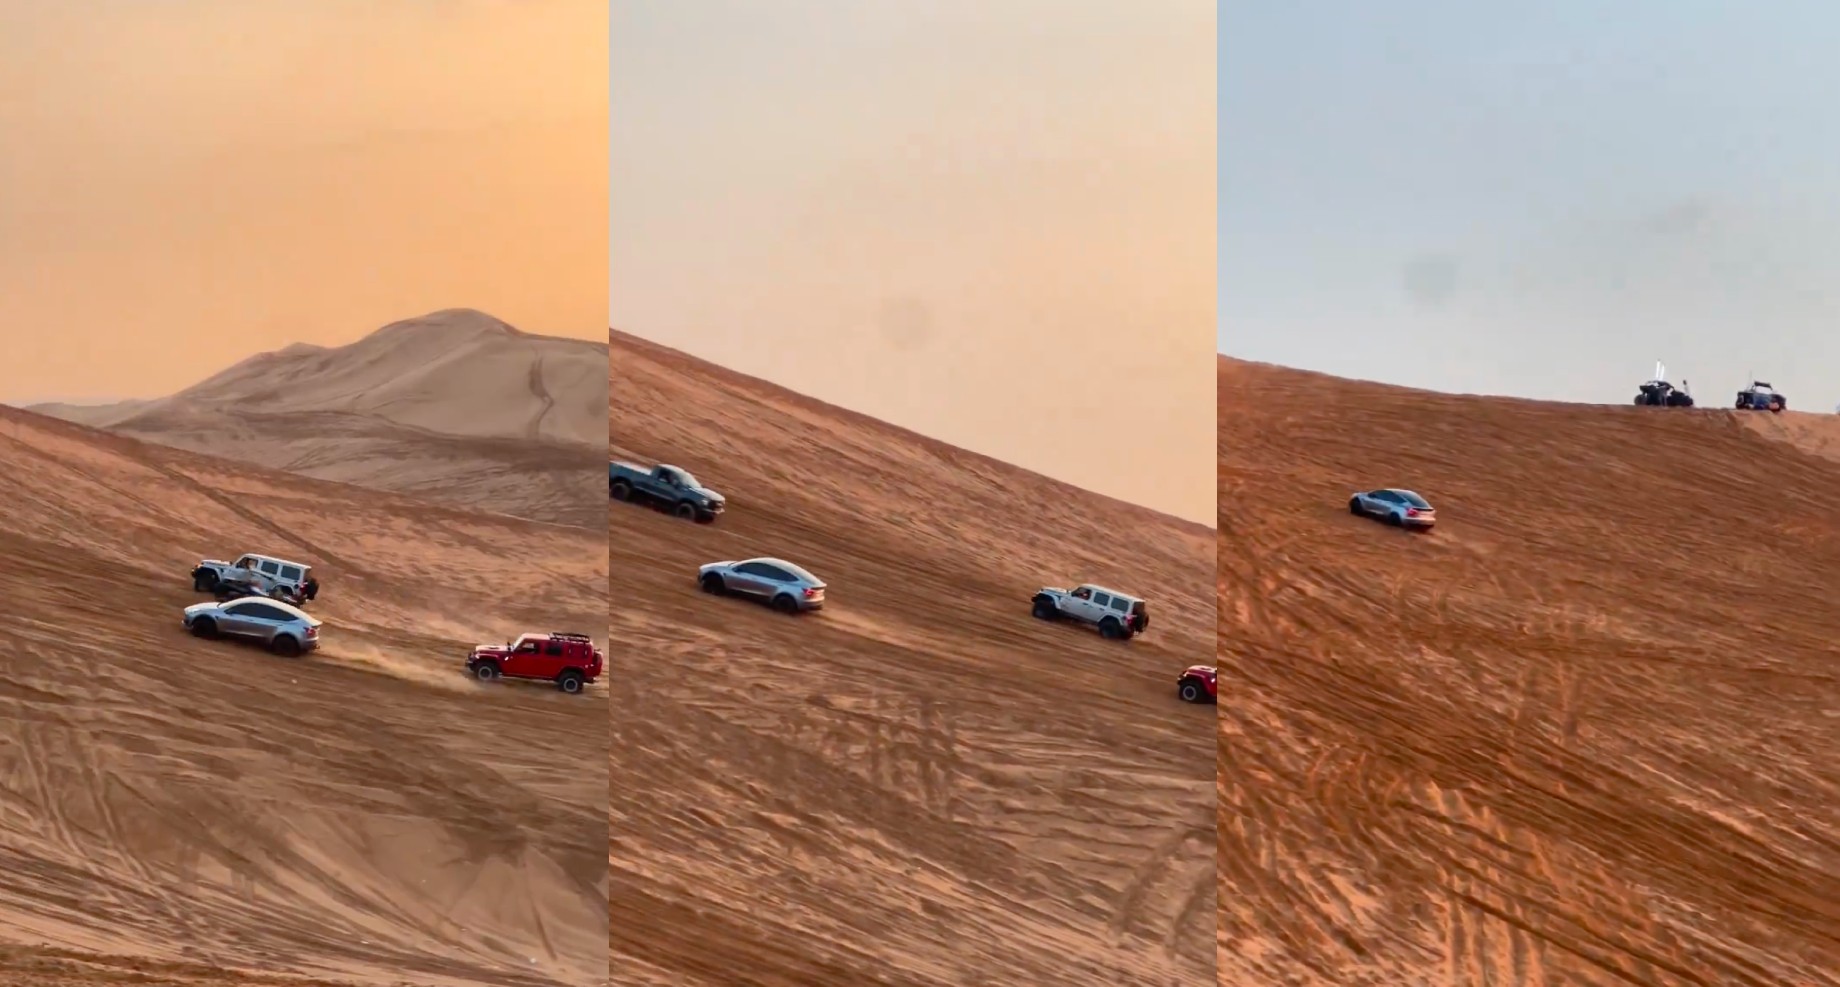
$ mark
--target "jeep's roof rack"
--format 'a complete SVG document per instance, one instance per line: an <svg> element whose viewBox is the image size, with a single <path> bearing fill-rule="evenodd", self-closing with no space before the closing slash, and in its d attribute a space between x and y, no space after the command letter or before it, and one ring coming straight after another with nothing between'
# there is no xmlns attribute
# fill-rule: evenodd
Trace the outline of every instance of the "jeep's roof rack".
<svg viewBox="0 0 1840 987"><path fill-rule="evenodd" d="M590 642L591 638L587 635L578 633L568 632L559 632L551 631L548 635L551 639Z"/></svg>

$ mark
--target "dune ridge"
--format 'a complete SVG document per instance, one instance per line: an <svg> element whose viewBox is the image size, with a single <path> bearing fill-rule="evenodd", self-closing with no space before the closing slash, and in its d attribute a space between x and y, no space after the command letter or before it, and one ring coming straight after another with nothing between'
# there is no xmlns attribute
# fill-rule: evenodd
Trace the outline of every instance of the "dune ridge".
<svg viewBox="0 0 1840 987"><path fill-rule="evenodd" d="M299 343L246 358L171 396L93 406L60 403L30 406L29 410L147 440L323 479L400 492L547 522L599 527L594 471L601 455L606 347L597 342L529 334L475 309L451 309L392 323L351 344L332 348Z"/></svg>

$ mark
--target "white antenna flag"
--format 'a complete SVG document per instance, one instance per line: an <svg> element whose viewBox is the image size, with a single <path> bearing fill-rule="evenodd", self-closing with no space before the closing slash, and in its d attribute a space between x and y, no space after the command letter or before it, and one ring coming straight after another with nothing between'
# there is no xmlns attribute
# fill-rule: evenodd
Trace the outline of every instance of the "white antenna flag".
<svg viewBox="0 0 1840 987"><path fill-rule="evenodd" d="M1667 379L1665 373L1665 367L1661 361L1657 361L1655 365L1654 379L1663 381Z"/></svg>

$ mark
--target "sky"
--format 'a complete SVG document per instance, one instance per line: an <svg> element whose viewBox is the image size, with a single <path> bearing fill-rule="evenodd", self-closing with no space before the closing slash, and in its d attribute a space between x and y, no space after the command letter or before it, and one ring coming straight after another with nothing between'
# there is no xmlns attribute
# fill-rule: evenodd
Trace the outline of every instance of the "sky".
<svg viewBox="0 0 1840 987"><path fill-rule="evenodd" d="M1215 8L1210 0L1131 4L1067 4L1051 0L953 0L874 4L840 0L637 2L615 4L611 27L611 239L609 300L612 326L833 403L1103 493L1212 525L1215 516L1213 351L1216 187Z"/></svg>
<svg viewBox="0 0 1840 987"><path fill-rule="evenodd" d="M607 5L601 0L263 0L164 0L0 1L0 335L0 401L112 399L170 394L250 354L295 343L344 344L394 320L452 307L477 307L532 332L605 340Z"/></svg>
<svg viewBox="0 0 1840 987"><path fill-rule="evenodd" d="M1632 0L1612 5L1565 0L1536 4L1300 0L1290 4L1226 3L1220 24L1219 350L1233 356L1446 391L1627 404L1659 360L1705 404L1723 404L1754 377L1775 383L1795 409L1832 410L1840 394L1840 117L1832 101L1840 89L1840 7L1797 0L1750 6L1694 0Z"/></svg>

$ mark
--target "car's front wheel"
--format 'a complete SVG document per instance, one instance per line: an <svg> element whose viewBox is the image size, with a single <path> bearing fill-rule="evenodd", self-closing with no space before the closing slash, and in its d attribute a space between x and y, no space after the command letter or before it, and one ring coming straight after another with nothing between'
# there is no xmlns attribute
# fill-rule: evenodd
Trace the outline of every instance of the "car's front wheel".
<svg viewBox="0 0 1840 987"><path fill-rule="evenodd" d="M1044 598L1037 598L1033 603L1032 612L1033 616L1038 619L1052 621L1058 617L1058 611L1052 601Z"/></svg>
<svg viewBox="0 0 1840 987"><path fill-rule="evenodd" d="M1179 686L1179 696L1183 701L1194 703L1199 702L1203 691L1201 685L1193 679L1186 679Z"/></svg>
<svg viewBox="0 0 1840 987"><path fill-rule="evenodd" d="M215 620L209 617L201 617L194 620L191 625L191 632L198 637L207 639L216 638L218 631Z"/></svg>
<svg viewBox="0 0 1840 987"><path fill-rule="evenodd" d="M501 676L498 667L490 662L482 662L475 667L473 674L477 681L484 683L493 683Z"/></svg>
<svg viewBox="0 0 1840 987"><path fill-rule="evenodd" d="M714 595L722 595L726 589L724 579L719 575L712 572L703 576L700 580L700 586L704 592Z"/></svg>

